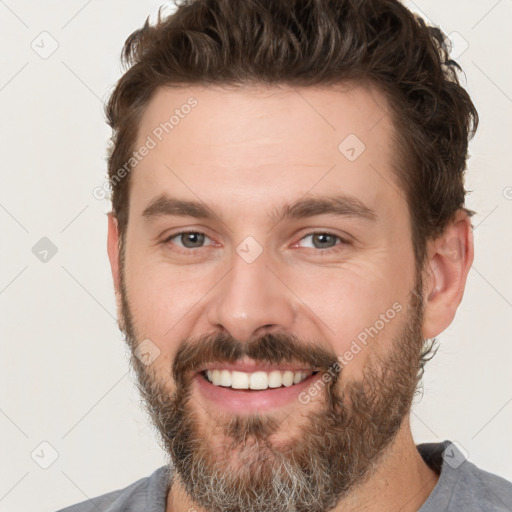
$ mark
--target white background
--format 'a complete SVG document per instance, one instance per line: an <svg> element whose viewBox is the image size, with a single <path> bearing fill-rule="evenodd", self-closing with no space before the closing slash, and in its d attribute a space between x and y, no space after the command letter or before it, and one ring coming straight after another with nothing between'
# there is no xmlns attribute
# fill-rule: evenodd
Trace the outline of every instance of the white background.
<svg viewBox="0 0 512 512"><path fill-rule="evenodd" d="M127 36L142 25L148 15L154 20L160 1L94 0L45 1L7 0L0 2L1 59L0 63L1 155L0 220L0 342L0 511L51 511L127 485L147 475L166 461L141 406L128 365L128 355L115 319L115 302L106 250L108 200L95 200L91 191L104 182L106 171L105 152L109 131L103 116L103 104L121 72L118 56ZM419 0L406 4L422 11L447 34L456 32L458 60L467 75L467 87L481 115L481 127L470 147L471 156L466 188L472 190L467 205L479 213L474 219L476 254L463 301L452 325L440 337L440 351L427 366L423 397L413 409L413 432L417 443L451 439L459 442L476 465L512 480L512 378L512 271L510 266L512 247L512 139L512 73L510 63L512 4L509 0L485 0L471 1ZM50 238L58 252L44 264L31 251L42 237ZM59 48L45 60L30 47L43 37L47 51L55 39ZM42 469L31 456L35 449L40 461L50 463L53 449L59 456L48 469ZM39 36L45 30L51 36Z"/></svg>

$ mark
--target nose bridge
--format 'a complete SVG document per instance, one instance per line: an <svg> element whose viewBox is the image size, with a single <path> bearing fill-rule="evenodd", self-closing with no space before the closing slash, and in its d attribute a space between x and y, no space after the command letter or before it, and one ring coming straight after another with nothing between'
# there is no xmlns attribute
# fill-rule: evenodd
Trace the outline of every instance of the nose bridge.
<svg viewBox="0 0 512 512"><path fill-rule="evenodd" d="M208 318L210 324L217 328L222 327L228 331L234 337L240 341L247 341L252 337L270 330L289 330L295 319L295 315L292 300L292 295L284 284L276 277L275 272L268 269L274 267L268 252L261 247L252 237L248 237L239 244L232 256L232 262L230 270L215 290L209 305Z"/></svg>

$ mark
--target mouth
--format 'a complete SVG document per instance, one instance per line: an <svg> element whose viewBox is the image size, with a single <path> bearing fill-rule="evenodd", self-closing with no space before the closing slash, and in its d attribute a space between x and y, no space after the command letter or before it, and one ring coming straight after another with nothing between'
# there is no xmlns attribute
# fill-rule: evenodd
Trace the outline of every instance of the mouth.
<svg viewBox="0 0 512 512"><path fill-rule="evenodd" d="M319 380L321 376L318 371L307 369L294 371L290 370L278 370L245 372L225 369L210 369L197 372L194 376L195 391L207 402L215 408L234 413L250 413L280 408L299 402L299 395L305 392ZM315 391L318 395L321 388Z"/></svg>

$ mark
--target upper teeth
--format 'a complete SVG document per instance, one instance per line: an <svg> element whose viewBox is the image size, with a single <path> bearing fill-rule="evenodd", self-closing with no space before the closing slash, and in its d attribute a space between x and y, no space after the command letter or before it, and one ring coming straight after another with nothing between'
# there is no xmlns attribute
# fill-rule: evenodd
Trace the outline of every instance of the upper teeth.
<svg viewBox="0 0 512 512"><path fill-rule="evenodd" d="M235 389L244 389L263 390L269 388L277 388L283 385L287 387L301 382L314 372L299 371L295 372L291 371L282 371L276 370L268 372L258 371L252 373L248 373L237 371L231 371L225 370L207 370L206 373L209 381L218 386L222 386L231 387Z"/></svg>

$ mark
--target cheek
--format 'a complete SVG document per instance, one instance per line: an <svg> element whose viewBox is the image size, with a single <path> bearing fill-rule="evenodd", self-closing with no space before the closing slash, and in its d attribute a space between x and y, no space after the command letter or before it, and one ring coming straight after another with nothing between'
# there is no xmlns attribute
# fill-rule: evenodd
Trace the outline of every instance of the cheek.
<svg viewBox="0 0 512 512"><path fill-rule="evenodd" d="M351 366L349 373L358 373L364 366L370 351L379 351L391 343L400 328L408 299L406 272L394 274L397 270L391 265L352 264L343 267L327 269L323 268L311 269L300 277L300 272L296 273L295 282L297 286L297 295L305 305L303 311L316 325L330 346L341 360L342 365Z"/></svg>
<svg viewBox="0 0 512 512"><path fill-rule="evenodd" d="M205 294L201 284L203 281L198 278L192 279L184 273L160 266L151 267L147 264L133 272L128 285L130 304L136 317L138 325L147 327L152 331L163 335L183 318Z"/></svg>
<svg viewBox="0 0 512 512"><path fill-rule="evenodd" d="M127 265L126 284L133 321L138 337L150 339L158 348L161 354L156 363L158 367L163 366L169 370L177 343L186 337L191 335L196 323L198 313L209 291L218 279L218 274L214 270L196 266L181 267L173 266L156 258L138 258L134 256Z"/></svg>

